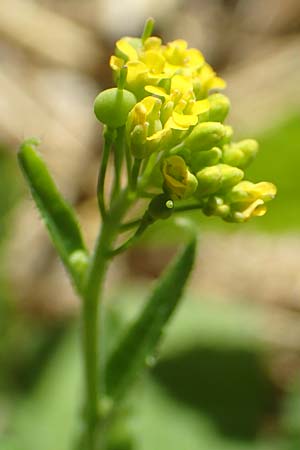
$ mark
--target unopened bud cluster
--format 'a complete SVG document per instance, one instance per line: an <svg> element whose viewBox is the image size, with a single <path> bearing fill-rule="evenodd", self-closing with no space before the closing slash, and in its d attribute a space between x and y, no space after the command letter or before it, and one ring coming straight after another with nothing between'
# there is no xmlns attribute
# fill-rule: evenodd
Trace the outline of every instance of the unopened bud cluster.
<svg viewBox="0 0 300 450"><path fill-rule="evenodd" d="M143 162L142 166L147 174L147 187L152 190L154 198L158 194L160 199L169 199L175 202L190 199L201 207L204 214L218 216L227 221L236 222L243 222L254 216L260 216L266 213L266 203L274 198L277 188L270 182L253 183L244 180L244 171L256 156L258 149L257 141L250 139L234 142L232 127L223 124L229 112L230 104L228 97L217 91L225 87L225 83L214 71L197 49L189 48L184 40L176 40L164 45L159 37L143 36L143 38L125 37L116 43L115 53L111 58L110 63L118 87L102 92L95 101L95 112L97 117L110 128L124 127L127 145L132 158ZM150 176L146 164L151 164ZM139 177L143 181L143 171Z"/></svg>

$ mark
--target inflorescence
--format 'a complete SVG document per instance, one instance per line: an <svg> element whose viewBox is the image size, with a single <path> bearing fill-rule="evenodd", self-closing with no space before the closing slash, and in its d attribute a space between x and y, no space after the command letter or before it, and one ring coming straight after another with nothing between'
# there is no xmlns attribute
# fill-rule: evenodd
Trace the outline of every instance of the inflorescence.
<svg viewBox="0 0 300 450"><path fill-rule="evenodd" d="M225 81L219 77L205 60L201 52L188 46L184 40L176 40L164 45L159 37L151 36L153 23L149 20L141 38L124 37L116 43L115 54L111 56L110 63L117 86L100 93L95 102L95 111L97 118L111 130L123 129L126 137L127 157L135 161L139 170L139 181L136 188L147 192L152 201L152 206L160 208L162 198L161 218L170 205L174 202L184 205L188 202L202 210L204 214L218 216L229 222L244 222L252 217L265 215L266 203L276 196L276 188L272 183L266 182L253 183L244 179L244 171L254 159L258 150L258 143L252 139L247 139L237 142L233 141L233 128L224 124L230 108L229 99L219 91L226 87Z"/></svg>

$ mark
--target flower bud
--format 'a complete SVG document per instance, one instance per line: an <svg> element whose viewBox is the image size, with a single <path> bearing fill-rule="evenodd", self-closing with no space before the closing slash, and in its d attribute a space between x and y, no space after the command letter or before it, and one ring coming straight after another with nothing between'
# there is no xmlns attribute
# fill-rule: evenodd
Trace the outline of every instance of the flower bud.
<svg viewBox="0 0 300 450"><path fill-rule="evenodd" d="M260 217L262 216L266 213L267 209L262 199L258 199L252 203L244 209L238 210L233 210L232 212L225 220L229 222L233 222L240 223L248 221L250 218L255 217Z"/></svg>
<svg viewBox="0 0 300 450"><path fill-rule="evenodd" d="M261 199L265 202L271 201L275 197L276 193L276 189L275 185L269 182L264 182L254 183L247 181L242 181L235 185L228 194L227 197L230 203L249 203L259 199L257 198Z"/></svg>
<svg viewBox="0 0 300 450"><path fill-rule="evenodd" d="M88 261L89 261L88 255L85 251L81 250L76 250L70 255L69 262L76 272L82 274L84 273L88 265Z"/></svg>
<svg viewBox="0 0 300 450"><path fill-rule="evenodd" d="M146 124L139 124L135 126L133 130L130 134L130 148L132 153L134 157L140 159L145 157L146 155L146 150L147 128L148 128Z"/></svg>
<svg viewBox="0 0 300 450"><path fill-rule="evenodd" d="M276 188L273 184L268 182L252 183L248 181L242 181L232 188L231 191L227 193L226 200L230 205L231 213L226 220L233 222L244 222L248 220L252 217L261 216L265 214L267 210L265 203L272 200L276 194Z"/></svg>
<svg viewBox="0 0 300 450"><path fill-rule="evenodd" d="M196 190L198 185L196 177L189 171L187 166L183 158L177 155L173 155L163 160L162 165L162 172L164 179L164 188L172 198L179 199L186 198L192 196Z"/></svg>
<svg viewBox="0 0 300 450"><path fill-rule="evenodd" d="M223 151L223 162L227 164L241 168L245 168L252 162L256 155L258 151L258 144L255 140L251 139L247 139L241 141L237 143L233 143L229 145L225 145Z"/></svg>
<svg viewBox="0 0 300 450"><path fill-rule="evenodd" d="M94 111L96 116L99 121L111 128L117 128L125 125L129 113L136 103L136 99L134 94L124 89L115 88L111 88L101 92L96 98L94 104Z"/></svg>
<svg viewBox="0 0 300 450"><path fill-rule="evenodd" d="M223 164L218 164L213 166L204 168L197 173L198 187L197 193L201 196L203 196L226 190L238 183L242 179L244 175L243 171L237 168L233 167Z"/></svg>
<svg viewBox="0 0 300 450"><path fill-rule="evenodd" d="M158 150L167 143L168 137L171 133L171 130L163 129L160 119L160 110L162 103L158 98L147 96L142 101L137 103L132 109L129 114L126 124L127 139L130 150L135 157L140 159L148 156L152 153Z"/></svg>
<svg viewBox="0 0 300 450"><path fill-rule="evenodd" d="M193 151L201 151L208 150L217 145L225 135L226 131L225 126L218 122L204 122L195 126L195 127L190 134L185 140L184 144Z"/></svg>
<svg viewBox="0 0 300 450"><path fill-rule="evenodd" d="M209 114L209 118L208 120L212 122L223 122L227 116L230 108L230 102L228 98L224 95L220 93L216 93L209 96L208 95L208 100L210 104Z"/></svg>
<svg viewBox="0 0 300 450"><path fill-rule="evenodd" d="M218 164L222 156L222 150L217 147L213 147L212 149L205 151L199 152L195 152L193 153L193 157L191 159L191 167L193 172L197 172L201 170L202 168Z"/></svg>
<svg viewBox="0 0 300 450"><path fill-rule="evenodd" d="M230 206L225 203L223 198L215 196L211 196L206 203L203 208L203 213L207 215L208 216L213 216L211 215L217 216L222 218L226 218L229 215L230 211Z"/></svg>
<svg viewBox="0 0 300 450"><path fill-rule="evenodd" d="M166 219L170 217L173 211L174 205L172 200L171 200L169 195L165 194L160 194L153 198L150 203L148 207L148 216L154 221L158 219Z"/></svg>
<svg viewBox="0 0 300 450"><path fill-rule="evenodd" d="M224 135L220 143L220 146L223 146L228 144L232 142L231 141L233 136L233 128L229 125L225 125L224 128Z"/></svg>

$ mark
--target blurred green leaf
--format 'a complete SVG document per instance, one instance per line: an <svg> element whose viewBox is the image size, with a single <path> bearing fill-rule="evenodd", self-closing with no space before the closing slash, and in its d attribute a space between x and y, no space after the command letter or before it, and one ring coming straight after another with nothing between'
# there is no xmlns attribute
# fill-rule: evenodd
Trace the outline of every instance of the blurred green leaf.
<svg viewBox="0 0 300 450"><path fill-rule="evenodd" d="M108 360L106 374L106 382L107 392L109 396L115 397L121 394L130 383L140 369L145 365L146 361L152 354L161 336L165 326L176 307L182 295L183 289L193 266L195 255L196 245L196 241L192 240L185 248L181 255L180 255L158 282L153 292L141 313L134 322L128 329Z"/></svg>
<svg viewBox="0 0 300 450"><path fill-rule="evenodd" d="M8 433L0 438L0 450L71 450L79 431L80 407L82 400L82 392L81 363L78 350L78 329L66 333L55 354L48 363L39 382L25 400L19 401L16 407L16 411L12 416L11 426Z"/></svg>
<svg viewBox="0 0 300 450"><path fill-rule="evenodd" d="M248 440L229 438L221 434L208 417L199 411L193 409L178 401L173 397L168 395L165 389L164 389L149 376L143 379L143 382L138 385L132 396L132 413L129 424L130 429L134 436L137 450L204 450L208 449L213 450L289 450L288 443L280 438L259 438Z"/></svg>
<svg viewBox="0 0 300 450"><path fill-rule="evenodd" d="M29 139L22 144L18 156L20 165L31 190L32 196L47 227L51 236L54 245L66 267L74 281L77 277L75 268L70 263L70 258L77 250L86 252L79 225L73 210L70 206L63 198L53 180L43 160L36 150L38 143L35 139Z"/></svg>

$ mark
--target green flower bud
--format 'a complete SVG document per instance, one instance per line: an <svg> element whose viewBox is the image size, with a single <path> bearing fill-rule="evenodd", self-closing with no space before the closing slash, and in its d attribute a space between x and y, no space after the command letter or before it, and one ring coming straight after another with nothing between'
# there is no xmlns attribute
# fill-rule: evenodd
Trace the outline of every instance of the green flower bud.
<svg viewBox="0 0 300 450"><path fill-rule="evenodd" d="M242 180L244 176L244 172L238 168L233 167L225 164L219 164L220 169L222 174L222 180L220 190L224 191L234 186Z"/></svg>
<svg viewBox="0 0 300 450"><path fill-rule="evenodd" d="M136 125L133 130L130 134L130 148L132 153L134 157L140 159L145 157L148 153L148 149L146 148L147 128L148 128L146 124L139 124L141 125Z"/></svg>
<svg viewBox="0 0 300 450"><path fill-rule="evenodd" d="M223 122L227 116L230 108L230 102L228 98L224 95L220 93L216 93L209 96L208 95L208 100L210 104L209 114L209 118L208 120L212 122Z"/></svg>
<svg viewBox="0 0 300 450"><path fill-rule="evenodd" d="M223 149L223 162L227 164L241 168L246 168L254 159L258 151L258 142L252 139L247 139L241 141L237 143L233 143L229 145L225 145Z"/></svg>
<svg viewBox="0 0 300 450"><path fill-rule="evenodd" d="M197 193L201 196L205 196L217 192L221 184L221 180L222 176L218 166L212 166L203 169L197 173L198 187Z"/></svg>
<svg viewBox="0 0 300 450"><path fill-rule="evenodd" d="M217 145L222 139L225 136L226 130L225 126L218 122L204 122L195 126L190 135L186 138L184 143L186 147L194 151L203 151L208 150Z"/></svg>
<svg viewBox="0 0 300 450"><path fill-rule="evenodd" d="M167 101L163 106L161 109L161 121L164 125L167 121L172 115L174 107L174 102L172 101Z"/></svg>
<svg viewBox="0 0 300 450"><path fill-rule="evenodd" d="M88 255L85 251L81 250L76 250L70 255L69 262L70 264L75 270L78 274L83 275L88 265L89 260Z"/></svg>
<svg viewBox="0 0 300 450"><path fill-rule="evenodd" d="M197 173L198 187L197 193L201 196L204 196L226 190L238 183L242 179L244 175L243 171L237 168L233 167L223 164L217 164L217 165L205 168L201 170Z"/></svg>
<svg viewBox="0 0 300 450"><path fill-rule="evenodd" d="M208 166L217 165L220 160L222 156L222 150L217 147L213 147L212 149L205 151L199 152L195 152L193 153L193 157L191 159L191 168L193 172L197 172L203 168Z"/></svg>
<svg viewBox="0 0 300 450"><path fill-rule="evenodd" d="M222 218L226 218L230 213L230 206L225 203L223 198L215 196L211 196L206 203L203 208L203 213L207 215L208 216L213 216L211 215L217 216Z"/></svg>
<svg viewBox="0 0 300 450"><path fill-rule="evenodd" d="M148 207L148 215L150 219L154 221L158 219L166 219L170 217L173 211L174 205L173 201L171 200L169 195L165 194L160 194L153 198L150 203Z"/></svg>
<svg viewBox="0 0 300 450"><path fill-rule="evenodd" d="M162 172L164 179L164 187L167 192L172 198L179 199L187 198L193 195L197 188L198 183L196 177L189 171L187 166L183 158L177 155L173 155L163 160L162 165Z"/></svg>
<svg viewBox="0 0 300 450"><path fill-rule="evenodd" d="M232 139L233 135L233 128L229 125L225 125L224 128L225 133L220 143L220 146L222 146L230 143Z"/></svg>
<svg viewBox="0 0 300 450"><path fill-rule="evenodd" d="M101 92L96 98L94 104L94 111L96 116L99 121L111 128L117 128L125 125L129 113L136 103L137 101L134 94L124 89L115 88L111 88Z"/></svg>

